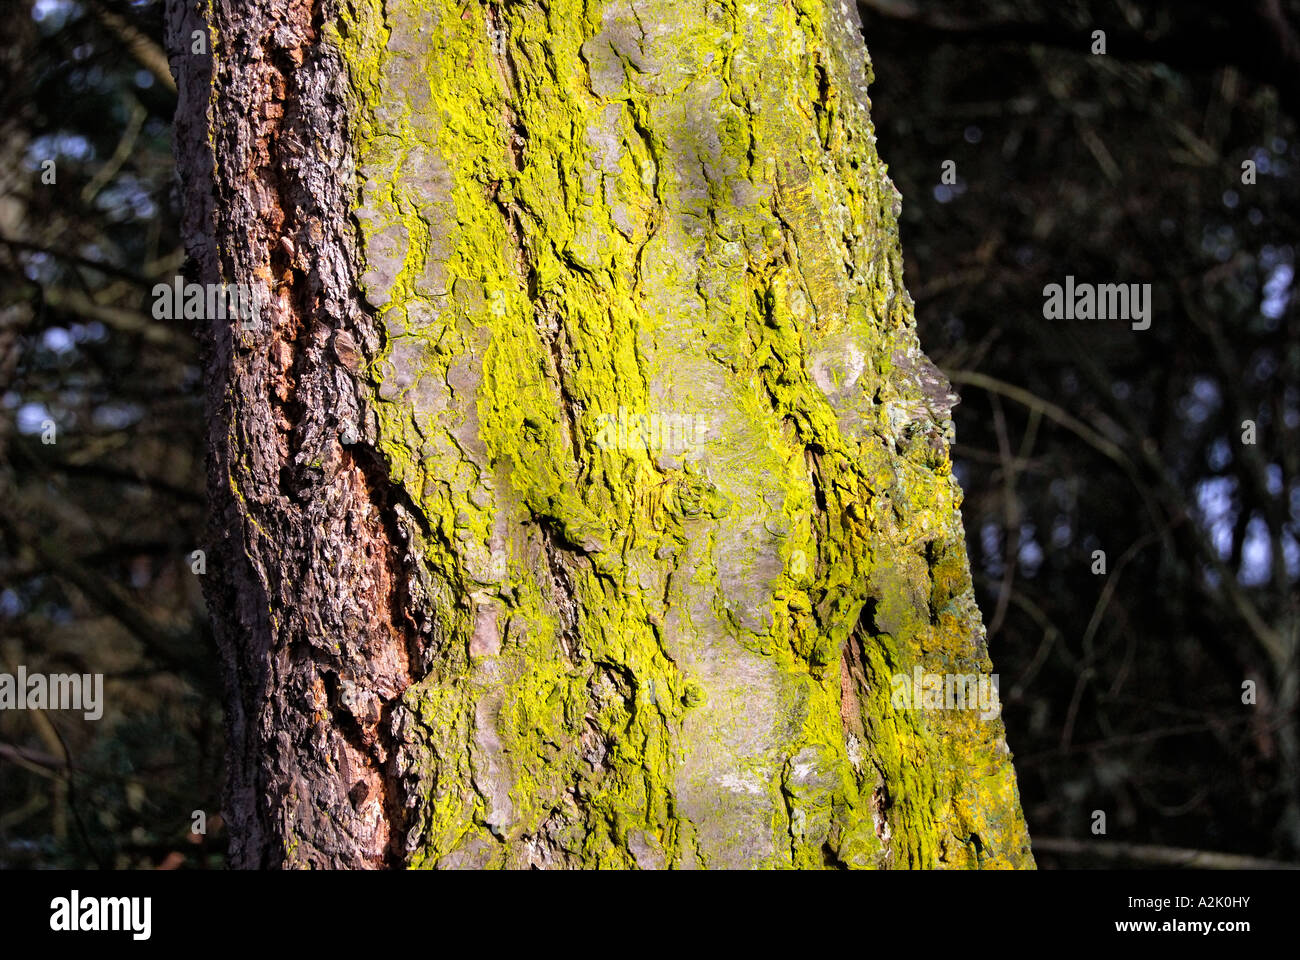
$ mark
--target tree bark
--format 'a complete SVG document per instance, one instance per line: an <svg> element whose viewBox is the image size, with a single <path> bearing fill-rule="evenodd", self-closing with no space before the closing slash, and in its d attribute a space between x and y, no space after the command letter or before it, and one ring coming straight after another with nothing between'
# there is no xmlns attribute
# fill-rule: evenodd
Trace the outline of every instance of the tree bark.
<svg viewBox="0 0 1300 960"><path fill-rule="evenodd" d="M899 675L984 675L992 670L971 584L948 450L954 396L919 348L897 240L899 197L876 153L866 91L871 74L855 9L827 0L742 5L701 0L211 0L170 5L168 31L179 95L176 135L187 239L199 282L257 284L270 298L258 324L205 317L212 523L208 598L224 657L230 749L227 809L233 865L241 867L1030 867L1033 863L1001 720L963 709L917 709L896 699ZM191 53L194 30L208 37L208 54Z"/></svg>

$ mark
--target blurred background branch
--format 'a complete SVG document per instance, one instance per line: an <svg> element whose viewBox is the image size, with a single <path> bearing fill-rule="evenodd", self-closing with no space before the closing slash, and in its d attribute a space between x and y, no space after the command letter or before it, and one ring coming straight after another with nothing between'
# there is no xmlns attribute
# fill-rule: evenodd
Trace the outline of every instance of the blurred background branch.
<svg viewBox="0 0 1300 960"><path fill-rule="evenodd" d="M0 49L0 665L37 672L103 673L104 716L93 722L71 711L0 711L0 866L172 867L220 865L221 837L193 836L191 813L200 808L218 825L222 745L215 659L191 554L201 548L203 485L200 378L196 345L187 324L153 317L149 292L156 281L171 282L183 266L174 214L170 130L176 90L161 43L161 3L35 1L8 11L5 46Z"/></svg>

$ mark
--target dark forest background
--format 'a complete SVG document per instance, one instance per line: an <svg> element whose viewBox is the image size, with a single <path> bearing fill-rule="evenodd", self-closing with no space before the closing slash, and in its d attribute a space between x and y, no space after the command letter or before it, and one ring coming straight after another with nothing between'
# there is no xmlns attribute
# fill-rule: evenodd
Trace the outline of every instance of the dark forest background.
<svg viewBox="0 0 1300 960"><path fill-rule="evenodd" d="M1213 2L866 0L860 4L877 77L871 91L881 151L903 196L902 242L924 346L961 391L954 458L966 495L964 519L1026 813L1040 867L1300 863L1300 743L1296 712L1300 561L1300 325L1295 279L1300 163L1300 1ZM0 670L105 673L107 710L97 723L65 712L0 711L0 867L221 867L221 717L215 656L193 559L204 524L199 352L187 322L154 320L149 290L183 272L170 151L174 89L161 45L161 3L151 0L6 0L0 49ZM1082 282L1152 284L1152 327L1135 332L1126 321L1044 321L1043 288L1073 275ZM195 810L206 813L206 835L192 832ZM1106 835L1094 835L1095 810L1106 813ZM1106 552L1106 574L1093 573L1096 550ZM1094 54L1095 30L1105 31L1106 54Z"/></svg>

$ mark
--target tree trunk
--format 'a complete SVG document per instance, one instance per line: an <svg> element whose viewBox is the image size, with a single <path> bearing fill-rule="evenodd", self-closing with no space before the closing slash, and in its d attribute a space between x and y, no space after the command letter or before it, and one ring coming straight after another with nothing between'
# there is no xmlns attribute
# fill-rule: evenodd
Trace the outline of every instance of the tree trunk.
<svg viewBox="0 0 1300 960"><path fill-rule="evenodd" d="M948 450L953 395L919 348L897 240L899 197L876 153L865 88L871 76L855 10L832 0L737 5L706 0L211 0L171 4L168 35L180 94L176 136L188 239L199 282L257 284L271 298L257 324L205 317L212 518L208 597L224 656L230 747L227 811L233 865L288 867L1030 867L1033 863L1001 720L964 709L920 709L906 695L914 675L987 675L991 668L971 584ZM210 53L191 53L196 29Z"/></svg>

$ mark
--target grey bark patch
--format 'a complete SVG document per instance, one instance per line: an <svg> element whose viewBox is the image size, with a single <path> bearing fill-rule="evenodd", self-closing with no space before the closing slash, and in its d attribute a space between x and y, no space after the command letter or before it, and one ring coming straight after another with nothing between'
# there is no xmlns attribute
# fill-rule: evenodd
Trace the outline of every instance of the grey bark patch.
<svg viewBox="0 0 1300 960"><path fill-rule="evenodd" d="M811 378L835 407L843 407L847 399L860 391L863 374L869 372L869 362L865 351L852 335L846 333L820 345L809 357L808 365Z"/></svg>
<svg viewBox="0 0 1300 960"><path fill-rule="evenodd" d="M665 868L665 854L660 845L655 838L644 830L634 830L629 832L627 840L628 848L631 853L638 868L645 870L660 870Z"/></svg>
<svg viewBox="0 0 1300 960"><path fill-rule="evenodd" d="M770 660L747 651L726 636L704 634L678 645L684 666L707 693L707 697L686 714L682 733L686 752L674 783L682 812L695 828L695 843L710 867L753 868L786 854L775 845L773 825L784 821L786 814L777 783L778 763L774 753L798 725L799 697L785 688L787 681Z"/></svg>
<svg viewBox="0 0 1300 960"><path fill-rule="evenodd" d="M437 868L441 870L482 870L492 866L501 859L502 852L499 844L479 837L471 837L438 860Z"/></svg>
<svg viewBox="0 0 1300 960"><path fill-rule="evenodd" d="M736 514L748 521L741 525L723 524L718 533L715 560L724 604L745 630L755 634L767 634L771 628L773 585L783 572L776 538L762 526L761 517L742 508Z"/></svg>
<svg viewBox="0 0 1300 960"><path fill-rule="evenodd" d="M613 97L621 91L626 74L621 60L605 35L599 34L585 42L582 46L583 57L588 66L591 88L596 95L604 97Z"/></svg>
<svg viewBox="0 0 1300 960"><path fill-rule="evenodd" d="M500 612L494 604L486 603L478 606L475 616L475 625L470 640L470 653L472 657L478 658L497 655L501 648L501 631L499 621Z"/></svg>
<svg viewBox="0 0 1300 960"><path fill-rule="evenodd" d="M509 795L511 781L509 767L497 729L498 717L501 706L501 694L485 690L479 695L475 708L474 738L471 753L474 786L486 805L482 820L496 837L503 838L513 822L514 807Z"/></svg>
<svg viewBox="0 0 1300 960"><path fill-rule="evenodd" d="M409 238L404 226L399 223L390 223L371 238L366 247L366 269L361 278L361 286L369 303L374 306L380 307L390 302L394 284L404 264Z"/></svg>

